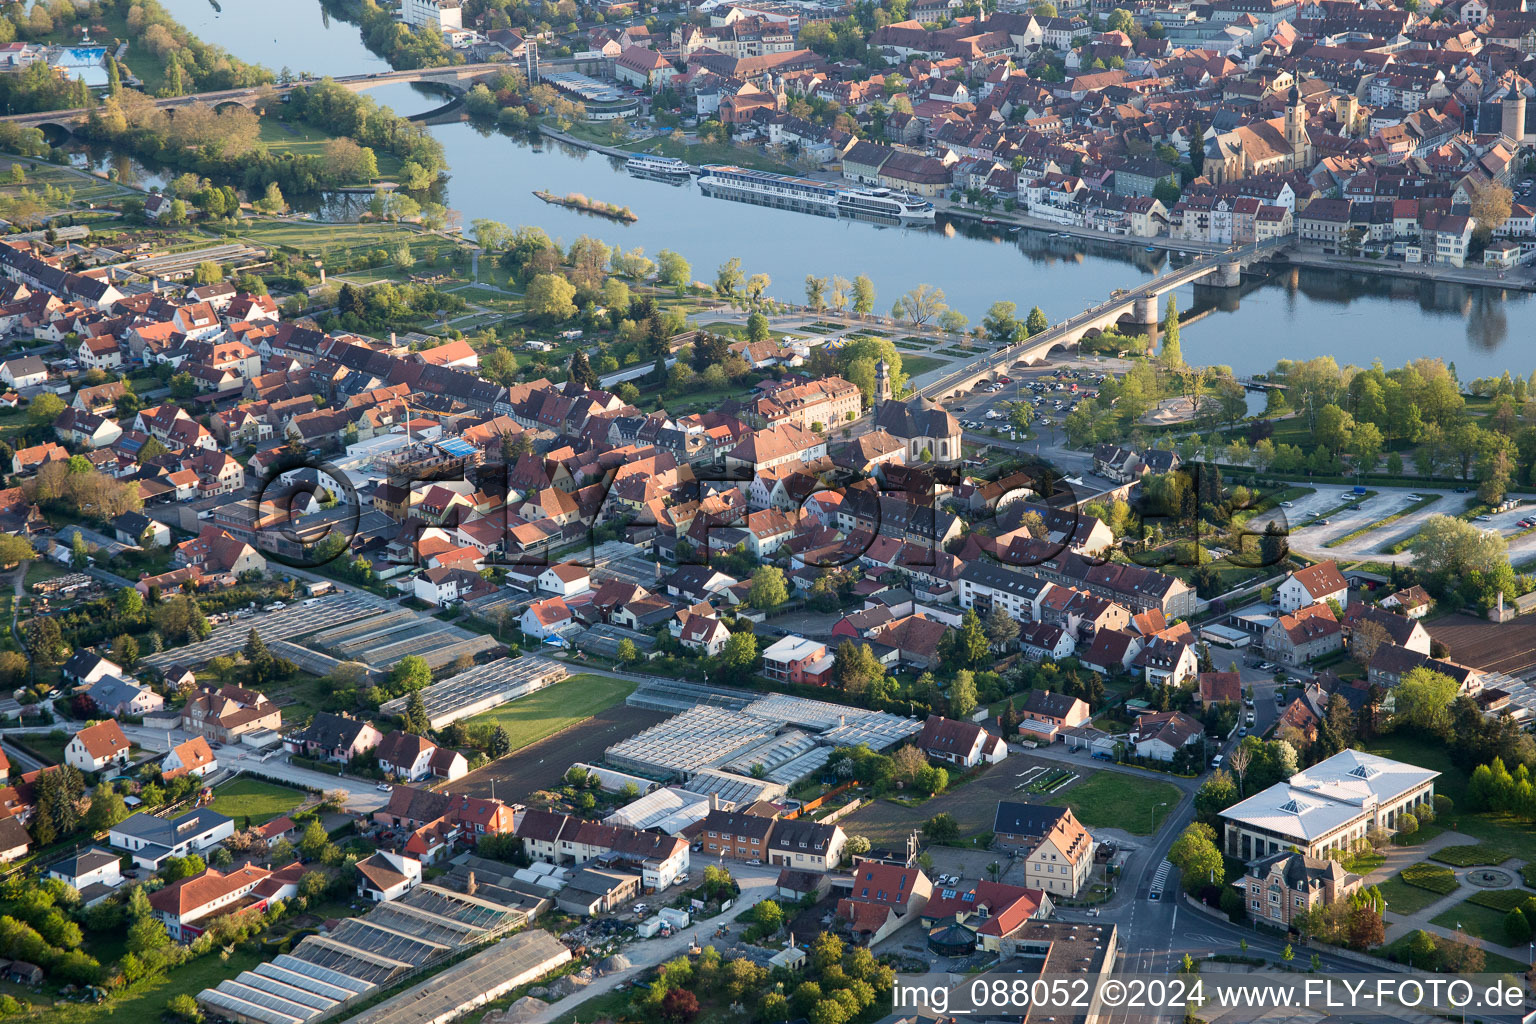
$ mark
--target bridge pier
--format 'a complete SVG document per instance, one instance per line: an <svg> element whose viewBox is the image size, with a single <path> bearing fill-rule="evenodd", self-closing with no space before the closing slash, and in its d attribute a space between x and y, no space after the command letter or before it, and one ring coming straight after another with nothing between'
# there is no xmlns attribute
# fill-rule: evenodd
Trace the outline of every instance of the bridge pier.
<svg viewBox="0 0 1536 1024"><path fill-rule="evenodd" d="M1158 311L1158 298L1156 294L1140 297L1134 300L1132 310L1132 320L1139 325L1154 325L1159 322Z"/></svg>
<svg viewBox="0 0 1536 1024"><path fill-rule="evenodd" d="M1242 277L1242 265L1240 261L1233 260L1221 264L1210 276L1207 283L1218 287L1229 288L1241 286Z"/></svg>

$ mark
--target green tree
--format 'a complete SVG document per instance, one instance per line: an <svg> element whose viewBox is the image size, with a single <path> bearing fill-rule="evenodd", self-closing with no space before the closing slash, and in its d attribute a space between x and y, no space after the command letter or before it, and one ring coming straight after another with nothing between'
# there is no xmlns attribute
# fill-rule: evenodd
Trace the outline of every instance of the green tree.
<svg viewBox="0 0 1536 1024"><path fill-rule="evenodd" d="M559 274L545 273L536 275L529 283L525 291L525 307L531 315L559 320L568 319L576 314L575 300L576 286Z"/></svg>
<svg viewBox="0 0 1536 1024"><path fill-rule="evenodd" d="M853 311L862 315L868 315L873 311L876 298L876 290L871 280L867 276L860 274L853 281Z"/></svg>
<svg viewBox="0 0 1536 1024"><path fill-rule="evenodd" d="M966 669L958 671L950 686L948 698L950 717L957 719L966 719L976 709L978 699L974 673Z"/></svg>
<svg viewBox="0 0 1536 1024"><path fill-rule="evenodd" d="M511 752L511 738L505 726L498 724L489 737L487 752L491 758L499 758Z"/></svg>
<svg viewBox="0 0 1536 1024"><path fill-rule="evenodd" d="M1025 321L1026 334L1030 337L1037 335L1048 329L1049 325L1048 319L1043 311L1038 305L1031 309Z"/></svg>
<svg viewBox="0 0 1536 1024"><path fill-rule="evenodd" d="M722 648L718 663L728 676L738 679L744 679L751 671L755 664L758 653L756 636L748 630L742 630L731 634Z"/></svg>
<svg viewBox="0 0 1536 1024"><path fill-rule="evenodd" d="M1192 822L1173 843L1168 852L1168 860L1180 869L1183 884L1188 892L1194 893L1211 884L1221 887L1225 881L1223 858L1213 828L1203 822Z"/></svg>
<svg viewBox="0 0 1536 1024"><path fill-rule="evenodd" d="M751 607L762 610L772 609L788 601L788 593L785 578L782 570L774 566L760 566L754 571L748 593L748 603Z"/></svg>

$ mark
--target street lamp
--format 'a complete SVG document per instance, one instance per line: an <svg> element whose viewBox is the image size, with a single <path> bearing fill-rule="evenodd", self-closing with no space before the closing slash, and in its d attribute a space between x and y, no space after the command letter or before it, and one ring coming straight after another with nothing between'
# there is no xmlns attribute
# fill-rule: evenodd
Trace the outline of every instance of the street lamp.
<svg viewBox="0 0 1536 1024"><path fill-rule="evenodd" d="M1164 801L1157 804L1151 809L1151 817L1150 826L1152 831L1156 832L1156 811L1161 808L1167 806L1168 802Z"/></svg>

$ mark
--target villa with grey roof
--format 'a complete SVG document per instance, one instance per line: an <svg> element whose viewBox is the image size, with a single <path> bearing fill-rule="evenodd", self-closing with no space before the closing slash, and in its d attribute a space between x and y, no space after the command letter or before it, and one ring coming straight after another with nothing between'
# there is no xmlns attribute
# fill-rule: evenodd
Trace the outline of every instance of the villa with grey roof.
<svg viewBox="0 0 1536 1024"><path fill-rule="evenodd" d="M1373 829L1395 830L1400 815L1433 803L1434 781L1440 773L1349 748L1222 811L1225 852L1247 862L1295 847L1309 857L1324 858L1333 850L1346 851Z"/></svg>

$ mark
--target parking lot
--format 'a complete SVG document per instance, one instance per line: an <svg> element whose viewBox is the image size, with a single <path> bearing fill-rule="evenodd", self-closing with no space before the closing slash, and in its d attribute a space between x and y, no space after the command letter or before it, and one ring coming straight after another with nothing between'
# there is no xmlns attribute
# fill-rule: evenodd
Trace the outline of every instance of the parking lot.
<svg viewBox="0 0 1536 1024"><path fill-rule="evenodd" d="M1368 556L1383 560L1407 560L1407 553L1391 554L1385 550L1416 533L1426 519L1434 515L1458 515L1474 497L1470 492L1458 493L1452 488L1369 488L1377 494L1357 502L1350 487L1324 483L1315 492L1249 521L1251 530L1262 531L1270 521L1277 522L1289 532L1291 549L1323 557ZM1409 515L1332 547L1326 545L1406 510L1420 498L1433 494L1441 497ZM1497 515L1484 524L1507 533L1516 530L1515 522L1536 510L1526 507ZM1536 551L1536 540L1530 541L1531 547Z"/></svg>

